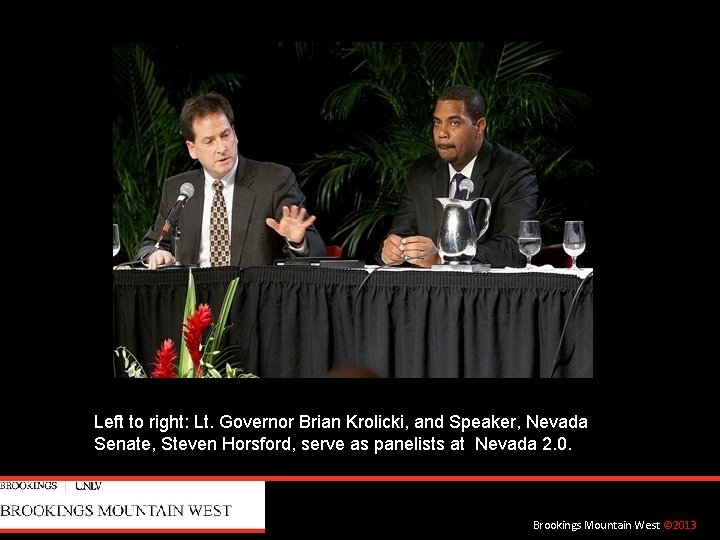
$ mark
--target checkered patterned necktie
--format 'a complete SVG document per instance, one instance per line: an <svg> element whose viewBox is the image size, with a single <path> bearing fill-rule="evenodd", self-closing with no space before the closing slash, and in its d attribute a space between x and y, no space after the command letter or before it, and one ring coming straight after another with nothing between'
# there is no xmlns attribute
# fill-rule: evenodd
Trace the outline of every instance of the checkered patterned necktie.
<svg viewBox="0 0 720 540"><path fill-rule="evenodd" d="M462 173L456 173L453 177L454 186L455 190L453 198L458 199L460 199L460 184L462 180L466 178Z"/></svg>
<svg viewBox="0 0 720 540"><path fill-rule="evenodd" d="M215 180L213 184L215 191L211 208L210 231L210 262L212 267L221 266L228 266L230 263L230 238L228 218L225 201L222 193L223 183L219 180Z"/></svg>

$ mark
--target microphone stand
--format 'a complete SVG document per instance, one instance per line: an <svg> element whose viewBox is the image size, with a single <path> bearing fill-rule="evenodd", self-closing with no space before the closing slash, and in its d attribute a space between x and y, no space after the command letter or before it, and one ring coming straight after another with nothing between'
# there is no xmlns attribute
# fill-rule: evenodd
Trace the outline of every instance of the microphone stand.
<svg viewBox="0 0 720 540"><path fill-rule="evenodd" d="M185 264L181 262L178 255L181 238L181 233L178 221L176 221L172 228L172 235L173 253L175 256L176 260L174 263L162 266L162 268L194 268L198 266L194 264Z"/></svg>

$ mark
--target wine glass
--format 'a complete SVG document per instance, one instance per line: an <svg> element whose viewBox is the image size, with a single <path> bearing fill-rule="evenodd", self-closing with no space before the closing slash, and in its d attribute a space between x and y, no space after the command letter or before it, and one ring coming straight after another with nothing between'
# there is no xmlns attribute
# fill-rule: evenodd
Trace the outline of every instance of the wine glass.
<svg viewBox="0 0 720 540"><path fill-rule="evenodd" d="M563 248L566 253L572 257L572 263L571 270L577 270L576 260L578 256L584 252L586 245L586 241L583 221L565 221L563 243Z"/></svg>
<svg viewBox="0 0 720 540"><path fill-rule="evenodd" d="M113 258L117 255L120 250L121 246L119 231L119 227L118 224L113 224Z"/></svg>
<svg viewBox="0 0 720 540"><path fill-rule="evenodd" d="M540 251L541 245L540 222L536 220L525 220L520 222L520 226L518 238L519 251L527 257L527 263L525 268L529 269L531 265L531 258Z"/></svg>

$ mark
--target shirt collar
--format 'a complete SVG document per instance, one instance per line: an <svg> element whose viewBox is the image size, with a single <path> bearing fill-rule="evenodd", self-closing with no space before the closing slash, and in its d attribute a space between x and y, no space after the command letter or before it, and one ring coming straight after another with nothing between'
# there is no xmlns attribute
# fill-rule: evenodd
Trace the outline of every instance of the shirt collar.
<svg viewBox="0 0 720 540"><path fill-rule="evenodd" d="M233 186L238 165L239 161L237 155L235 162L232 168L224 177L220 179L223 182L224 186ZM215 180L205 169L203 169L204 175L205 183L207 187L212 187Z"/></svg>
<svg viewBox="0 0 720 540"><path fill-rule="evenodd" d="M448 164L449 170L450 182L452 182L454 177L458 172L462 174L467 178L471 178L474 165L477 159L477 154L462 170L456 171L451 164Z"/></svg>

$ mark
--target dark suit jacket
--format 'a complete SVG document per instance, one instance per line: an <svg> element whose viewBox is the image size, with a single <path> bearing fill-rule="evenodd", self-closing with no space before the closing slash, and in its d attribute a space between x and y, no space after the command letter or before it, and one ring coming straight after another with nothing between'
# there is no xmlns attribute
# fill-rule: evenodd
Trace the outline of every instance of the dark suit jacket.
<svg viewBox="0 0 720 540"><path fill-rule="evenodd" d="M538 185L534 170L525 158L496 143L491 143L485 138L474 166L471 179L476 187L469 198L482 197L489 198L491 203L490 221L488 229L478 242L475 261L489 263L494 267L520 267L525 265L526 259L519 251L517 240L520 221L534 219L537 207ZM422 235L437 241L443 210L442 206L435 198L448 196L450 177L447 165L435 153L418 159L412 166L406 187L401 197L400 205L389 232L402 236ZM473 206L475 223L479 224L478 213L481 200Z"/></svg>
<svg viewBox="0 0 720 540"><path fill-rule="evenodd" d="M296 181L294 173L287 167L274 163L253 161L239 155L234 187L231 232L231 265L248 266L272 265L275 259L293 256L284 239L265 223L266 218L273 217L279 221L282 215L282 206L298 205L304 206L305 198ZM159 212L154 225L148 230L139 249L137 259L143 257L152 250L161 232L167 216L173 207L180 193L180 187L186 182L191 182L195 189L194 195L187 201L178 221L181 234L179 253L175 254L177 259L186 264L197 264L199 255L202 215L204 204L204 173L201 168L168 178L165 182ZM314 225L305 230L310 256L325 256L325 244ZM161 244L162 249L172 251L170 235L165 235Z"/></svg>

